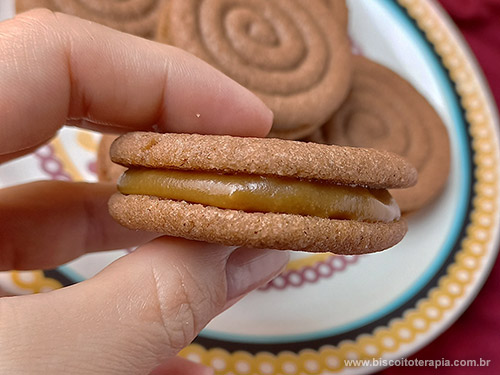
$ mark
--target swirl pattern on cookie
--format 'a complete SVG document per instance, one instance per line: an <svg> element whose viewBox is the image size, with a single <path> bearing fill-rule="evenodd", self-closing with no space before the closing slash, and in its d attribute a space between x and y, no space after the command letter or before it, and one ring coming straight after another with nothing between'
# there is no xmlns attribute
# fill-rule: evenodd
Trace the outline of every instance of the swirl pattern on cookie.
<svg viewBox="0 0 500 375"><path fill-rule="evenodd" d="M360 56L355 56L351 91L346 100L333 116L321 129L310 136L308 140L324 143L381 149L401 155L413 164L419 173L418 182L414 187L391 191L403 212L413 211L427 204L443 189L448 177L450 165L450 146L446 128L438 114L422 95L405 80L387 68Z"/></svg>
<svg viewBox="0 0 500 375"><path fill-rule="evenodd" d="M86 19L111 27L118 30L150 39L154 37L157 28L157 24L160 8L167 0L58 0L17 0L16 5L18 13L36 7L44 7L56 11L77 16Z"/></svg>
<svg viewBox="0 0 500 375"><path fill-rule="evenodd" d="M198 56L255 93L273 110L275 117L272 135L287 138L299 138L312 132L328 119L347 94L350 80L350 46L345 27L335 18L348 17L333 14L335 7L328 5L330 1L312 0L305 2L298 0L171 0L161 17L157 40L180 47Z"/></svg>

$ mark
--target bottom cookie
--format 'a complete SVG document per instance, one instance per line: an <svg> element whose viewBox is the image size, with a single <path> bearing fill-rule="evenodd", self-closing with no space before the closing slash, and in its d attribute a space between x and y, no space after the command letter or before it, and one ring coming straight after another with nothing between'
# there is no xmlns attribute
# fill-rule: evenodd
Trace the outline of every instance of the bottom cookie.
<svg viewBox="0 0 500 375"><path fill-rule="evenodd" d="M129 228L154 232L183 237L189 239L234 246L241 246L313 252L330 252L346 255L356 255L384 250L398 243L407 232L407 224L403 219L388 223L371 223L352 220L339 220L290 214L247 212L194 204L148 196L114 194L110 200L109 207L111 215L121 224Z"/></svg>

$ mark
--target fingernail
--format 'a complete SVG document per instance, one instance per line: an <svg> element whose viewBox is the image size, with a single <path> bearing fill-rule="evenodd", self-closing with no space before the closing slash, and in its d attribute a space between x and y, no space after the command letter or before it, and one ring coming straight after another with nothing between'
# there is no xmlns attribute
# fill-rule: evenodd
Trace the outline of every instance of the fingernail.
<svg viewBox="0 0 500 375"><path fill-rule="evenodd" d="M284 268L288 262L289 256L288 251L276 250L266 250L258 249L240 248L232 253L227 262L226 268L227 288L227 300L231 301L266 283L279 274Z"/></svg>

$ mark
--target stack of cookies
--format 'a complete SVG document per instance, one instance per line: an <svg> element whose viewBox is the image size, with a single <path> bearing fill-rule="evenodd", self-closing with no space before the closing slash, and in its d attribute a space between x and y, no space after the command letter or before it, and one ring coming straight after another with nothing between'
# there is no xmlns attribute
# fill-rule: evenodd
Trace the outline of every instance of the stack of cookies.
<svg viewBox="0 0 500 375"><path fill-rule="evenodd" d="M303 0L124 0L17 0L17 10L21 11L40 6L82 17L127 32L181 48L199 57L252 91L274 112L274 123L269 137L312 143L380 149L400 155L418 170L420 180L412 187L404 188L412 183L395 185L400 189L391 191L403 213L413 212L432 202L443 189L448 177L450 162L450 147L447 131L440 117L422 95L405 80L390 70L364 57L353 54L348 32L348 10L344 0L307 0L307 7ZM99 177L104 180L115 180L124 169L110 166L107 155L113 136L104 136L100 147Z"/></svg>

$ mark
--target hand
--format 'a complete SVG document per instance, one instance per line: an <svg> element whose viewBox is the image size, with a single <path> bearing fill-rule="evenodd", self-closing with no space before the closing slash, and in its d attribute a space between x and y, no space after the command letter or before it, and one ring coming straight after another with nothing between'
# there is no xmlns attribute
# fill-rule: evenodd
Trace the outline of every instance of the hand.
<svg viewBox="0 0 500 375"><path fill-rule="evenodd" d="M145 130L264 136L271 126L272 114L254 95L198 59L180 50L124 34L74 17L37 10L0 23L0 161L7 161L32 151L53 137L59 128L65 123L99 131L118 132ZM211 373L206 368L175 357L176 353L188 344L210 320L251 290L268 281L282 269L287 260L286 252L264 250L238 249L163 237L141 246L131 254L119 259L93 278L75 285L48 293L0 299L0 374L46 373L55 374L157 374L178 373L200 374ZM86 252L126 247L139 244L151 239L151 235L127 230L112 221L107 212L106 202L116 188L110 185L45 181L0 190L0 270L54 267Z"/></svg>

